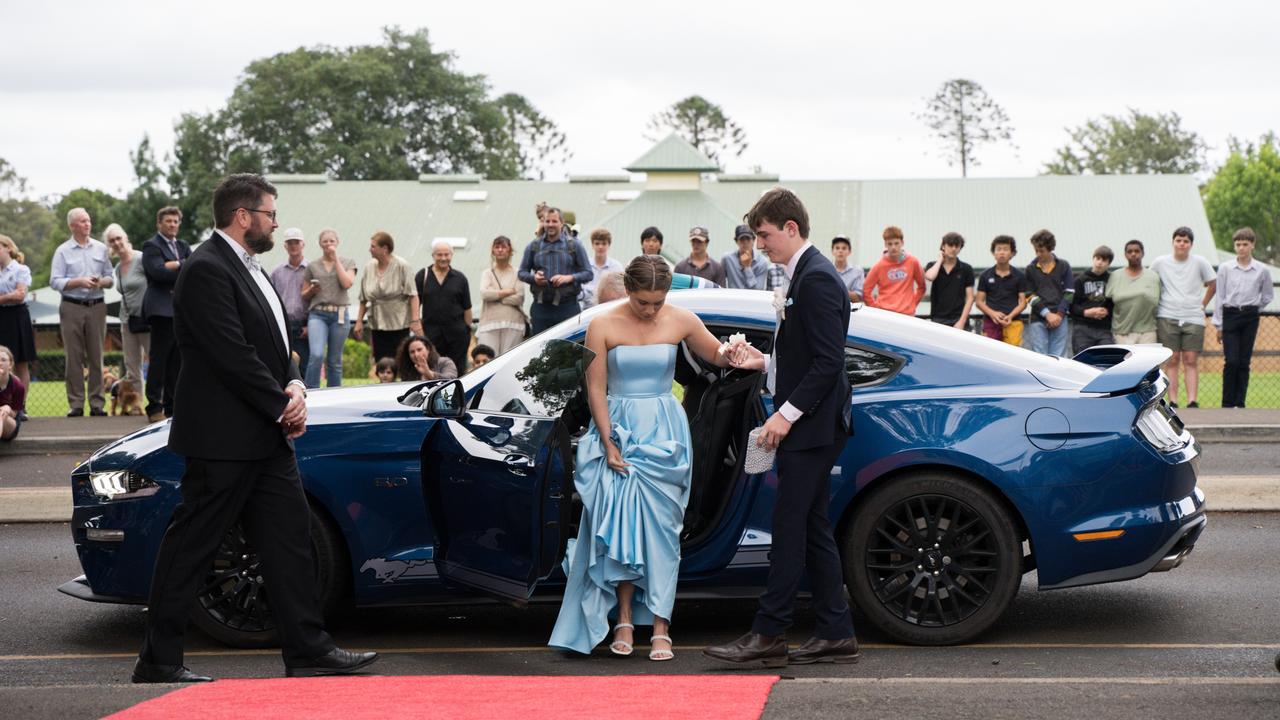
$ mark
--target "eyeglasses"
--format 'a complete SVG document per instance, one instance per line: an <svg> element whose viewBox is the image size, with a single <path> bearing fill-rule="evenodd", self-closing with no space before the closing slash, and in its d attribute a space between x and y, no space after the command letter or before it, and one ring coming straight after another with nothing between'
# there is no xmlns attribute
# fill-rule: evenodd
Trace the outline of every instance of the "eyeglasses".
<svg viewBox="0 0 1280 720"><path fill-rule="evenodd" d="M277 211L267 211L259 209L241 207L240 209L245 210L252 213L260 213L265 215L274 222L277 218Z"/></svg>

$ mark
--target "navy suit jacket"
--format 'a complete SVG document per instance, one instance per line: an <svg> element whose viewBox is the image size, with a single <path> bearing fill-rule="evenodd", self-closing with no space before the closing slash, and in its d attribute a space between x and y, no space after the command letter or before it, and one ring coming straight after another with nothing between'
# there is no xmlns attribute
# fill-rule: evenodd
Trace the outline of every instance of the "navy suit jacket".
<svg viewBox="0 0 1280 720"><path fill-rule="evenodd" d="M804 450L843 442L851 432L851 389L844 365L845 341L851 313L851 306L847 291L832 263L814 247L810 247L799 260L787 294L790 305L786 309L777 334L774 359L776 363L774 405L779 407L788 402L803 413L780 445L781 450Z"/></svg>
<svg viewBox="0 0 1280 720"><path fill-rule="evenodd" d="M297 365L293 362L267 300L249 274L248 268L226 241L216 234L194 251L178 279L174 295L174 328L182 360L176 388L174 412L167 448L182 456L215 460L260 460L293 449L277 420L289 402L284 390L291 380L302 380Z"/></svg>
<svg viewBox="0 0 1280 720"><path fill-rule="evenodd" d="M180 239L176 240L177 255L170 251L167 240L158 233L143 243L142 254L143 267L147 282L142 309L144 317L173 317L173 294L180 270L171 270L164 267L165 262L176 260L187 260L192 252L189 243Z"/></svg>

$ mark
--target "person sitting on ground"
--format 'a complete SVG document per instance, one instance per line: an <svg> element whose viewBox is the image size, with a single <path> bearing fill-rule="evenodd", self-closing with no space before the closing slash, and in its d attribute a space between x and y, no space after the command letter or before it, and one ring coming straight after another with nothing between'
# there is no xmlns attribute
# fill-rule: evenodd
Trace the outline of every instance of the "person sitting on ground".
<svg viewBox="0 0 1280 720"><path fill-rule="evenodd" d="M375 367L375 373L379 383L391 383L396 381L396 361L390 357L383 357L378 360Z"/></svg>
<svg viewBox="0 0 1280 720"><path fill-rule="evenodd" d="M470 354L472 362L472 369L477 368L493 360L495 353L494 349L484 344L475 345Z"/></svg>
<svg viewBox="0 0 1280 720"><path fill-rule="evenodd" d="M398 378L402 381L415 381L450 379L457 378L459 374L456 364L449 358L441 355L426 337L411 334L397 347L396 360Z"/></svg>
<svg viewBox="0 0 1280 720"><path fill-rule="evenodd" d="M20 430L22 414L25 410L26 387L13 372L14 362L14 355L6 346L0 345L0 441L9 442L16 438Z"/></svg>

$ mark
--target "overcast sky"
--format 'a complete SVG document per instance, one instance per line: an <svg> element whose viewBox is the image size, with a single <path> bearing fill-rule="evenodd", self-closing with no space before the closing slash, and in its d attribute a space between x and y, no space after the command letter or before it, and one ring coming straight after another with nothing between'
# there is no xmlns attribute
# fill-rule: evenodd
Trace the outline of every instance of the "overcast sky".
<svg viewBox="0 0 1280 720"><path fill-rule="evenodd" d="M745 130L751 147L725 169L743 172L755 164L786 179L957 177L916 115L944 80L961 76L977 81L1008 111L1018 148L982 147L970 176L1035 176L1067 137L1065 128L1107 113L1174 111L1211 146L1210 160L1221 161L1229 135L1250 139L1280 127L1280 59L1274 48L1280 5L1254 2L1079 2L1055 4L995 1L974 3L646 2L276 2L218 2L199 7L148 1L22 3L6 0L0 6L0 152L41 196L85 185L119 193L132 183L128 152L148 133L161 155L173 146L173 123L180 113L221 108L249 61L304 46L378 43L383 25L429 29L434 48L456 53L456 70L486 75L495 93L521 92L565 132L574 155L567 173L615 173L650 147L643 136L649 115L690 94L700 94L721 105Z"/></svg>

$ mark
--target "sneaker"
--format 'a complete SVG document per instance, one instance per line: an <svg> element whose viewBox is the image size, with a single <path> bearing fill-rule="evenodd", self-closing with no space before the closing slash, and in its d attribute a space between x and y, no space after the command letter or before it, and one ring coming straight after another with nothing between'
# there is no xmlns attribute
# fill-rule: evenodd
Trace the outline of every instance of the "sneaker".
<svg viewBox="0 0 1280 720"><path fill-rule="evenodd" d="M1179 405L1175 402L1170 401L1172 402L1169 402L1169 407L1173 409L1177 409Z"/></svg>
<svg viewBox="0 0 1280 720"><path fill-rule="evenodd" d="M83 416L83 409L70 409L67 414L66 417L70 418Z"/></svg>
<svg viewBox="0 0 1280 720"><path fill-rule="evenodd" d="M1198 403L1199 402L1192 400L1194 401L1190 401L1187 405L1187 408L1198 408L1200 407Z"/></svg>

